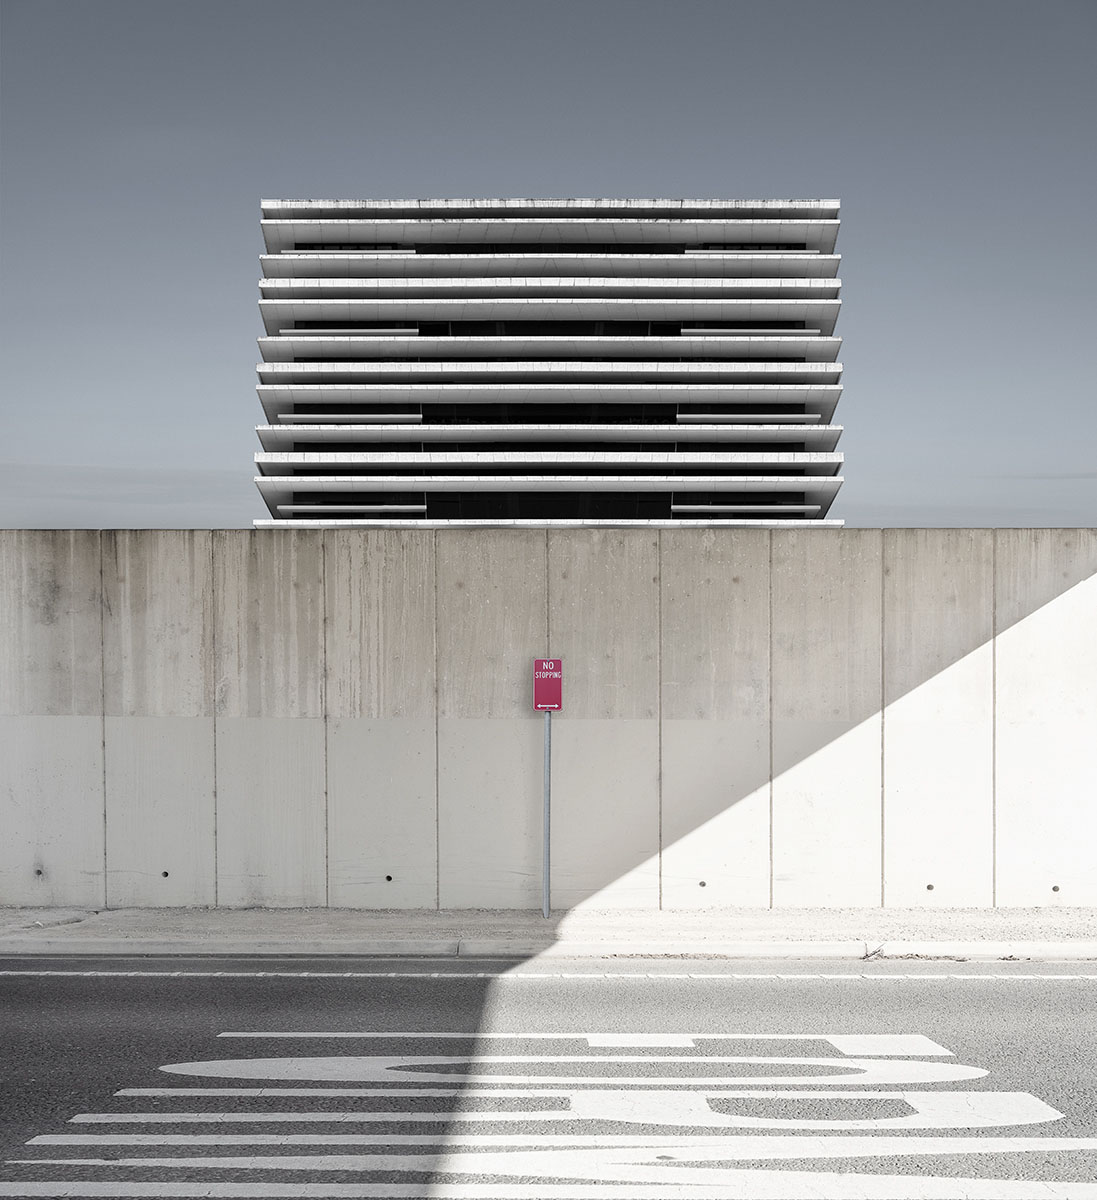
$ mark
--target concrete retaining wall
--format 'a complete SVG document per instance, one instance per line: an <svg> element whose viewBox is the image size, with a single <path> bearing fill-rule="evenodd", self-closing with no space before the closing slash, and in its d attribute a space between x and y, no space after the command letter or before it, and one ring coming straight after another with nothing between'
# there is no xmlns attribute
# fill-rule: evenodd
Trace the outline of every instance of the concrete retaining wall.
<svg viewBox="0 0 1097 1200"><path fill-rule="evenodd" d="M0 531L0 904L114 906L538 907L540 900L542 720L531 709L532 658L563 657L565 711L554 719L553 907L1097 905L1097 530L477 530L473 531Z"/></svg>

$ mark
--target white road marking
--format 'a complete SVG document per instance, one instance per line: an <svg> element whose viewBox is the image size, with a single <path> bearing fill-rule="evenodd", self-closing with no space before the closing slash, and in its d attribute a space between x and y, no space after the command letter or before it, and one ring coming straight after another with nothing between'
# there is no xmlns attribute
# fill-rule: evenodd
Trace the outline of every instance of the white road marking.
<svg viewBox="0 0 1097 1200"><path fill-rule="evenodd" d="M381 1088L310 1088L306 1087L264 1088L135 1088L118 1089L113 1095L133 1097L184 1097L213 1096L251 1098L298 1096L315 1097L369 1097L386 1096L446 1097L478 1095L527 1097L531 1094L529 1088L469 1088L462 1086L431 1088L389 1086ZM537 1090L536 1095L540 1097L568 1097L574 1093L570 1091Z"/></svg>
<svg viewBox="0 0 1097 1200"><path fill-rule="evenodd" d="M954 1056L952 1052L921 1034L824 1035L809 1033L700 1033L684 1034L544 1032L393 1032L375 1030L371 1031L317 1031L313 1032L263 1031L221 1032L218 1038L285 1039L356 1039L481 1040L502 1039L533 1041L540 1040L585 1040L591 1048L695 1048L697 1041L792 1041L827 1042L843 1055L900 1057L911 1056Z"/></svg>
<svg viewBox="0 0 1097 1200"><path fill-rule="evenodd" d="M435 1134L42 1134L25 1142L29 1146L135 1147L140 1146L343 1146L436 1147L443 1139L446 1147L468 1147L478 1150L461 1169L496 1174L495 1166L472 1167L471 1162L486 1164L496 1160L482 1151L495 1147L543 1147L603 1149L638 1148L678 1149L688 1161L797 1159L864 1157L889 1157L899 1155L1038 1152L1042 1154L1072 1150L1097 1151L1097 1138L941 1137L834 1136L816 1137L810 1134L753 1136L681 1135L637 1138L637 1135L581 1134L546 1134L534 1130L526 1134L482 1134L455 1132L441 1138ZM440 1164L434 1156L428 1167L416 1167L414 1155L392 1155L389 1167L376 1166L374 1170L457 1170ZM381 1163L382 1157L363 1156L361 1163Z"/></svg>
<svg viewBox="0 0 1097 1200"><path fill-rule="evenodd" d="M538 1123L583 1120L698 1128L741 1127L845 1131L997 1128L1045 1123L1059 1119L1064 1115L1027 1092L857 1092L856 1099L901 1103L914 1111L897 1116L833 1120L813 1118L782 1119L713 1111L709 1100L836 1100L834 1092L779 1089L769 1092L757 1090L723 1091L711 1096L697 1091L631 1091L593 1090L570 1093L556 1109L514 1110L469 1109L424 1111L378 1110L311 1112L185 1112L81 1113L69 1118L75 1124L149 1124L350 1123ZM540 1099L539 1092L526 1092L524 1099Z"/></svg>
<svg viewBox="0 0 1097 1200"><path fill-rule="evenodd" d="M0 1183L0 1197L364 1197L418 1200L833 1200L1097 1200L1095 1183L933 1177L920 1174L912 1158L936 1155L1037 1155L1040 1166L1057 1155L1097 1152L1097 1138L966 1136L967 1132L1058 1121L1063 1115L1030 1093L941 1090L848 1091L848 1087L934 1084L986 1077L988 1071L956 1062L950 1051L922 1035L684 1034L412 1032L272 1033L248 1030L221 1037L404 1039L479 1042L486 1039L584 1040L591 1049L692 1050L690 1054L479 1055L471 1046L463 1053L233 1059L165 1065L161 1071L235 1079L355 1080L389 1087L125 1088L116 1095L171 1097L429 1097L458 1101L458 1111L381 1111L80 1113L70 1119L77 1126L236 1126L239 1131L41 1134L26 1145L96 1153L134 1148L171 1157L48 1158L9 1160L10 1165L174 1172L198 1169L226 1172L313 1172L313 1182L130 1182L114 1179ZM706 1053L716 1042L742 1039L764 1042L822 1041L842 1057L717 1056ZM850 1160L907 1158L909 1174L903 1176L780 1169L799 1160ZM706 1076L729 1065L833 1072L825 1075ZM429 1133L335 1132L376 1123L443 1124L446 1129ZM864 1113L901 1113L831 1120L819 1102L875 1101ZM482 1099L505 1096L540 1104L551 1097L558 1107L496 1110ZM660 1125L683 1132L656 1135L597 1133L612 1125ZM321 1183L324 1170L359 1174L358 1183ZM582 1063L599 1074L560 1077L549 1072ZM370 977L436 979L454 975L384 972ZM553 1121L591 1133L547 1134L540 1131ZM781 1117L754 1116L773 1101L782 1101ZM404 1182L410 1173L466 1182ZM286 1126L286 1133L246 1132L268 1122ZM728 1162L774 1164L767 1169L728 1169ZM814 1115L797 1118L791 1101L807 1102ZM511 1126L505 1134L475 1132L496 1122ZM335 1127L313 1133L292 1131L294 1125ZM681 1074L643 1075L672 1064ZM560 974L556 978L606 978L605 974ZM396 1179L374 1183L377 1172L391 1173ZM633 980L664 976L627 974Z"/></svg>
<svg viewBox="0 0 1097 1200"><path fill-rule="evenodd" d="M542 1176L603 1177L622 1163L643 1165L644 1155L654 1157L656 1151L672 1151L685 1162L759 1161L939 1155L1054 1153L1097 1150L1097 1138L1006 1137L875 1137L794 1135L691 1136L567 1135L514 1135L456 1134L435 1154L334 1156L352 1164L345 1169ZM32 1146L438 1146L437 1135L132 1135L41 1135L25 1143ZM323 1169L344 1169L330 1164L332 1156L310 1155L299 1159L259 1158L263 1168L293 1161ZM203 1156L188 1165L218 1167L249 1166L249 1160ZM184 1164L186 1159L168 1158L165 1165ZM493 1148L507 1148L504 1154L489 1153ZM43 1160L53 1163L80 1160Z"/></svg>
<svg viewBox="0 0 1097 1200"><path fill-rule="evenodd" d="M173 1124L294 1123L332 1123L339 1124L410 1123L497 1122L566 1121L570 1119L570 1110L565 1106L552 1110L436 1110L430 1111L374 1110L315 1112L197 1112L104 1114L96 1113L78 1114L68 1119L69 1123L102 1125L107 1124Z"/></svg>
<svg viewBox="0 0 1097 1200"><path fill-rule="evenodd" d="M762 1035L610 1033L604 1034L589 1034L574 1032L553 1032L445 1031L397 1031L371 1030L367 1031L233 1031L218 1033L218 1038L285 1039L367 1039L471 1040L476 1041L492 1039L547 1040L574 1040L587 1042L592 1048L605 1047L638 1047L694 1048L698 1038L723 1039L730 1037L746 1039L770 1036ZM821 1040L818 1035L803 1035L807 1040ZM772 1035L778 1038L784 1037L793 1038L797 1035Z"/></svg>
<svg viewBox="0 0 1097 1200"><path fill-rule="evenodd" d="M726 1056L558 1055L407 1055L337 1056L212 1060L162 1065L159 1069L167 1073L247 1079L352 1082L396 1082L453 1083L454 1073L431 1068L468 1065L469 1071L460 1075L460 1081L477 1084L498 1083L527 1087L540 1084L550 1087L575 1084L620 1086L698 1086L725 1085L734 1087L803 1085L870 1086L951 1082L985 1077L987 1070L961 1064L912 1060L811 1058L807 1057ZM629 1075L619 1070L629 1064L709 1066L727 1065L805 1067L832 1071L841 1067L842 1074L823 1075L797 1074L768 1076L716 1075ZM552 1065L569 1063L608 1067L613 1073L581 1075L478 1073L476 1069L486 1066Z"/></svg>
<svg viewBox="0 0 1097 1200"><path fill-rule="evenodd" d="M584 1034L589 1048L695 1048L698 1039L707 1035L660 1034L624 1033L620 1034Z"/></svg>
<svg viewBox="0 0 1097 1200"><path fill-rule="evenodd" d="M586 972L564 973L508 971L503 970L488 972L283 971L212 971L190 970L158 971L42 970L1 970L0 977L161 978L269 978L467 980L491 980L496 982L542 980L642 980L647 981L688 979L692 981L817 981L821 980L862 981L914 981L972 980L1048 982L1053 981L1097 981L1097 974L1063 974L959 973L942 974L854 973L740 973L716 972L683 974L628 972Z"/></svg>
<svg viewBox="0 0 1097 1200"><path fill-rule="evenodd" d="M767 1093L729 1091L710 1095L697 1091L583 1091L573 1094L570 1108L576 1119L676 1126L684 1128L740 1128L800 1130L883 1131L996 1128L1047 1123L1064 1115L1031 1094L1020 1092L858 1092L853 1096L797 1089L779 1089L769 1094L769 1099L814 1100L822 1099L900 1101L914 1111L908 1114L867 1118L833 1119L806 1117L778 1118L713 1111L709 1099L755 1099ZM550 1114L529 1114L539 1120L554 1119Z"/></svg>
<svg viewBox="0 0 1097 1200"><path fill-rule="evenodd" d="M862 1034L858 1035L828 1035L823 1038L842 1054L853 1056L887 1056L892 1057L915 1056L953 1056L953 1052L923 1035L913 1034Z"/></svg>
<svg viewBox="0 0 1097 1200"><path fill-rule="evenodd" d="M923 1176L858 1175L843 1173L720 1170L720 1180L712 1186L644 1185L509 1184L281 1183L108 1183L83 1181L0 1183L0 1196L21 1200L119 1197L212 1200L461 1200L676 1200L686 1195L692 1200L1036 1200L1095 1200L1094 1184L963 1179ZM161 1160L126 1159L120 1165L141 1167L161 1165ZM184 1161L171 1159L169 1165Z"/></svg>

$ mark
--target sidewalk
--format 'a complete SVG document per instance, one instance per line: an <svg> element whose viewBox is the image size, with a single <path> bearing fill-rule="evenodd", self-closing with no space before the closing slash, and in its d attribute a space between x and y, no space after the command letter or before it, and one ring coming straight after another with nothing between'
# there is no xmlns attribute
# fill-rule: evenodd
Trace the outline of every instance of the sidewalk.
<svg viewBox="0 0 1097 1200"><path fill-rule="evenodd" d="M927 958L1097 960L1097 908L1058 907L1025 909L751 909L680 911L555 911L547 921L538 912L522 910L374 911L323 909L128 909L106 910L0 908L0 955L197 955L266 956L315 955L526 958L545 955L559 958L664 957L864 959L915 956Z"/></svg>

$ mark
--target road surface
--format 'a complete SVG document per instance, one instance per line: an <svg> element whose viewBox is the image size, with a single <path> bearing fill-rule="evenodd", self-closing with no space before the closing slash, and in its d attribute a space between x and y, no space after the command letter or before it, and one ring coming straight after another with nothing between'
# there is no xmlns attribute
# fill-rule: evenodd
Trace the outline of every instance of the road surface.
<svg viewBox="0 0 1097 1200"><path fill-rule="evenodd" d="M435 1197L444 1200L733 1200L929 1200L1078 1200L1097 1197L1097 965L951 962L761 963L668 960L498 961L22 958L0 961L0 998L4 1059L0 1106L0 1197Z"/></svg>

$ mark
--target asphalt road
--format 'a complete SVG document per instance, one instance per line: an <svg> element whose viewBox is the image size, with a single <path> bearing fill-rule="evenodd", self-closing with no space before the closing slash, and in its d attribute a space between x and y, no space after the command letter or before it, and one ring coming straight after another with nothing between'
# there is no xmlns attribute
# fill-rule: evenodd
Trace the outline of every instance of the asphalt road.
<svg viewBox="0 0 1097 1200"><path fill-rule="evenodd" d="M668 1197L842 1200L1074 1200L1097 1197L1097 964L912 962L787 964L632 960L518 963L408 960L40 959L0 960L3 1077L0 1092L0 1197L439 1197L443 1200L651 1200Z"/></svg>

